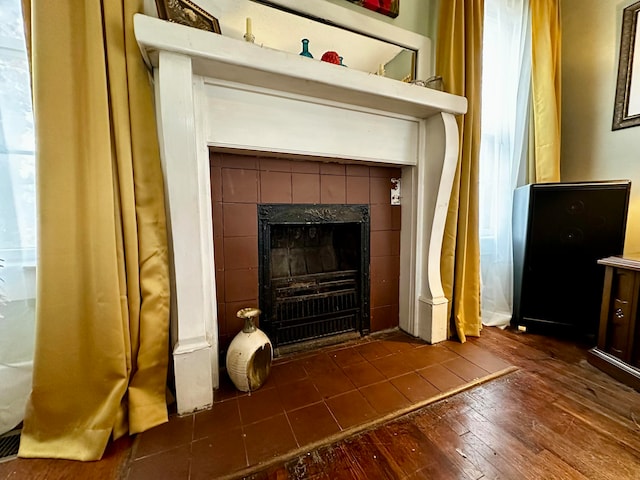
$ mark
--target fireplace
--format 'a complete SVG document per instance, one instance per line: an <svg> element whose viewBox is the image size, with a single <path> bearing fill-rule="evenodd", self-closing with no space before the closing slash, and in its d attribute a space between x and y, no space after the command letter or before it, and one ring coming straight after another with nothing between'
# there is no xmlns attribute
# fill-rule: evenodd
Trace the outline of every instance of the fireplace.
<svg viewBox="0 0 640 480"><path fill-rule="evenodd" d="M357 297L358 312L354 312L351 321L355 321L355 326L335 325L326 334L349 330L352 336L399 327L400 292L401 205L391 205L390 196L393 180L401 177L401 169L388 165L368 165L345 163L339 159L328 160L275 158L253 153L240 154L213 150L210 155L210 173L216 289L218 350L220 360L224 360L229 343L242 327L242 321L235 316L238 309L248 306L258 306L265 312L260 318L260 329L267 325L273 313L264 286L275 276L275 281L289 299L280 301L283 313L291 323L311 321L311 314L296 315L293 305L299 303L290 296L295 289L286 287L287 277L316 276L305 280L309 285L309 290L338 288L341 282L351 282L348 278L327 283L335 266L344 271L350 271ZM308 256L289 259L287 265L282 264L283 253L295 252L304 249ZM265 260L271 253L271 247L276 247L275 256L280 259L272 276L271 260ZM291 237L291 247L284 247L284 235ZM274 232L277 242L265 242ZM323 284L315 288L311 282L317 281ZM318 248L318 255L313 255L312 248ZM291 339L286 339L284 345L291 343ZM318 291L319 298L325 293Z"/></svg>
<svg viewBox="0 0 640 480"><path fill-rule="evenodd" d="M263 313L261 324L275 347L351 332L369 333L369 236L370 230L369 205L293 204L263 204L258 206L258 227L260 304Z"/></svg>
<svg viewBox="0 0 640 480"><path fill-rule="evenodd" d="M214 227L215 207L210 179L209 151L280 157L298 164L328 162L359 166L382 165L402 169L401 218L394 220L389 206L380 209L378 220L371 206L371 231L379 220L398 222L400 233L398 296L399 327L433 344L447 339L447 303L441 284L440 257L447 210L457 162L459 139L455 116L467 112L465 98L305 58L138 14L134 18L135 35L148 66L153 69L159 142L164 176L171 265L171 328L177 407L180 415L204 408L213 402L213 389L218 387L220 342L218 332L225 315L215 295L220 283L219 244ZM256 205L238 204L225 213L233 224L235 210L256 216ZM427 39L417 52L419 69L429 64ZM372 278L371 303L377 296Z"/></svg>

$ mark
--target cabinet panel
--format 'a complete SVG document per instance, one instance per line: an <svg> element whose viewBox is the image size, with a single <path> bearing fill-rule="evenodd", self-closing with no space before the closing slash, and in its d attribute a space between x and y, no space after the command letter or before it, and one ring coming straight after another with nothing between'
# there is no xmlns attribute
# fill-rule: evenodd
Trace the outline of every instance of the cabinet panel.
<svg viewBox="0 0 640 480"><path fill-rule="evenodd" d="M613 377L630 386L640 391L640 311L639 307L640 299L640 254L610 257L599 260L598 263L606 267L604 286L602 296L601 321L599 330L598 345L590 350L587 357L589 362Z"/></svg>
<svg viewBox="0 0 640 480"><path fill-rule="evenodd" d="M632 351L631 365L636 368L640 370L640 321L638 318L638 310L636 307L635 324L635 332L633 340Z"/></svg>
<svg viewBox="0 0 640 480"><path fill-rule="evenodd" d="M616 269L614 273L611 301L608 318L605 351L626 362L630 362L630 344L631 316L633 304L633 294L636 274L625 270Z"/></svg>

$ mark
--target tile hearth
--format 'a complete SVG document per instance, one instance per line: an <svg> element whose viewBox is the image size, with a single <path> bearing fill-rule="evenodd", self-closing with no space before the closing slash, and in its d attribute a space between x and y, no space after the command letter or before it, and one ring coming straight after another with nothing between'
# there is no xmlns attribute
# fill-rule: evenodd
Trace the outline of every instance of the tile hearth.
<svg viewBox="0 0 640 480"><path fill-rule="evenodd" d="M132 480L155 478L189 479L216 478L263 466L274 459L352 433L396 412L408 411L431 400L435 401L476 381L510 368L507 363L475 345L473 339L464 344L448 341L433 346L396 330L313 351L294 354L276 359L267 383L260 389L250 394L239 393L232 385L225 372L221 372L221 387L215 393L212 409L181 417L172 416L168 423L139 435L135 444L127 479Z"/></svg>

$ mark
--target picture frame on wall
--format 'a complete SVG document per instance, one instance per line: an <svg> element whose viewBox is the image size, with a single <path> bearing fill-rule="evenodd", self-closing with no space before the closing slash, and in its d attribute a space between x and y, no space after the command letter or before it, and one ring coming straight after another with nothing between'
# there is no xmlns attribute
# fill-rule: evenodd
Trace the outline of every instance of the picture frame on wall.
<svg viewBox="0 0 640 480"><path fill-rule="evenodd" d="M155 0L159 18L164 20L216 33L221 35L221 30L219 20L194 3L188 0Z"/></svg>
<svg viewBox="0 0 640 480"><path fill-rule="evenodd" d="M396 18L399 14L400 0L346 0L352 3L359 5L370 10L375 11L384 15L388 16L392 18Z"/></svg>
<svg viewBox="0 0 640 480"><path fill-rule="evenodd" d="M612 131L640 125L640 36L638 32L640 25L640 0L625 8L623 12L618 72L615 97Z"/></svg>

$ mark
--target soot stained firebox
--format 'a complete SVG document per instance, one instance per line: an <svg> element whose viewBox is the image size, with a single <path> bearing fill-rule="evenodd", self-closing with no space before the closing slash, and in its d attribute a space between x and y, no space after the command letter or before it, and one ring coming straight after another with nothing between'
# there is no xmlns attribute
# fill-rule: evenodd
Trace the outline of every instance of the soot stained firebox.
<svg viewBox="0 0 640 480"><path fill-rule="evenodd" d="M261 327L269 336L275 347L347 332L359 332L366 335L369 331L369 262L370 218L369 205L299 204L258 204L259 283L260 289Z"/></svg>

